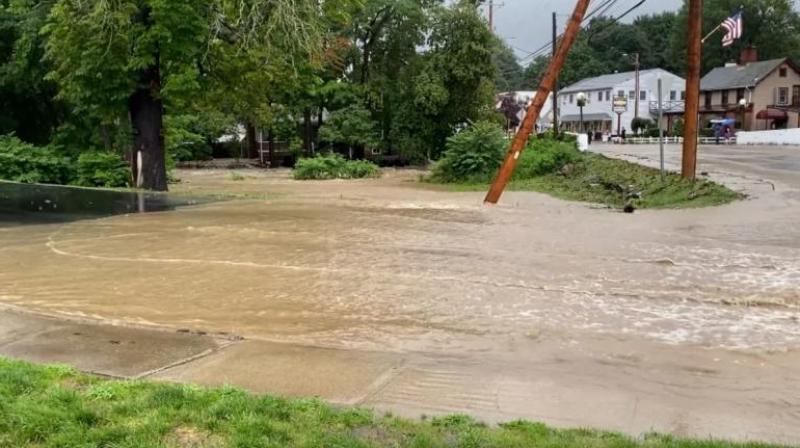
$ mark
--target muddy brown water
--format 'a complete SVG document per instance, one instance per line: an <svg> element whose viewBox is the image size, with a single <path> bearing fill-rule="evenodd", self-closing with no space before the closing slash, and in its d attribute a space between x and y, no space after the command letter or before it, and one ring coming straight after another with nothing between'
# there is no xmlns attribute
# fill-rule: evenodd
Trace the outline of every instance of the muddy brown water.
<svg viewBox="0 0 800 448"><path fill-rule="evenodd" d="M776 191L752 176L730 178L754 198L727 206L697 210L644 211L631 216L588 205L562 202L535 193L508 193L500 207L486 208L479 193L451 193L422 188L415 181L420 173L398 171L376 181L291 182L287 172L242 171L247 179L236 183L225 170L179 171L182 182L173 189L195 195L228 191L241 196L235 200L198 204L152 213L129 213L60 222L0 226L0 302L41 312L121 323L233 333L252 338L342 348L461 353L495 350L516 338L535 339L551 334L589 336L599 334L678 345L754 350L791 350L800 346L800 205L795 186L781 184Z"/></svg>

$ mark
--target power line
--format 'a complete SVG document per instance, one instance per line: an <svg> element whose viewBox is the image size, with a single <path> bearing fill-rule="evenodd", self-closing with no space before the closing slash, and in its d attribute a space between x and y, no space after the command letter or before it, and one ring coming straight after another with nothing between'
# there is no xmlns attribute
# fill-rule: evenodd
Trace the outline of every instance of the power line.
<svg viewBox="0 0 800 448"><path fill-rule="evenodd" d="M606 0L589 14L587 16L582 23L582 25L591 19L595 15L599 13L601 16L611 9L612 7L616 5L619 0ZM533 60L538 57L547 54L552 44L550 43L545 44L535 51L530 53L519 61L523 62L529 59ZM606 27L610 26L618 22L628 15L642 6L647 0L640 0L639 2L618 16L612 19L610 23Z"/></svg>
<svg viewBox="0 0 800 448"><path fill-rule="evenodd" d="M590 12L586 16L581 24L582 26L586 23L591 20L592 17L602 10L608 6L612 6L620 0L602 0L604 1ZM522 62L530 58L534 59L539 56L544 54L548 51L552 44L551 42L547 42L540 47L536 50L532 52L528 52L529 54L523 58L519 61ZM559 40L563 35L563 33L559 35Z"/></svg>

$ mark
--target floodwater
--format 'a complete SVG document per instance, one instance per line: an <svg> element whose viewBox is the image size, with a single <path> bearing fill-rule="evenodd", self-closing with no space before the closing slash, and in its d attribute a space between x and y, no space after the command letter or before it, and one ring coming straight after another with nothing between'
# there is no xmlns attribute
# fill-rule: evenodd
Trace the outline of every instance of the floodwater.
<svg viewBox="0 0 800 448"><path fill-rule="evenodd" d="M123 323L230 333L250 338L341 348L459 353L494 351L518 339L534 340L552 335L587 338L594 334L669 344L759 351L790 350L800 347L800 197L797 184L765 182L762 173L720 171L733 185L751 195L751 199L727 206L700 210L644 211L631 216L584 204L566 203L533 193L508 193L500 207L486 208L479 193L452 193L422 188L415 181L419 173L400 171L372 181L296 183L284 172L245 171L246 180L234 183L228 171L180 171L183 182L174 188L184 194L235 193L240 199L208 203L172 203L152 213L133 213L141 202L133 194L116 213L75 213L83 218L25 225L30 214L65 201L58 190L36 191L33 198L13 202L25 211L8 218L8 204L0 207L8 224L0 226L0 303L46 313Z"/></svg>

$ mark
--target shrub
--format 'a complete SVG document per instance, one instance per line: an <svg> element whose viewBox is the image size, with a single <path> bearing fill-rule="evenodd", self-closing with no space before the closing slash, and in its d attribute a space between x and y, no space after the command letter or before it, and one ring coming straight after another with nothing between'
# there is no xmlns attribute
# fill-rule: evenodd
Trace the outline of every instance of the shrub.
<svg viewBox="0 0 800 448"><path fill-rule="evenodd" d="M488 180L495 174L501 163L505 153L507 141L502 129L494 123L486 122L477 122L468 129L448 138L444 155L434 168L433 175L434 180L441 182L483 182Z"/></svg>
<svg viewBox="0 0 800 448"><path fill-rule="evenodd" d="M522 180L557 172L561 170L564 166L570 163L575 163L583 157L578 149L576 144L572 142L566 142L550 139L537 139L531 141L526 149L522 154L515 170L514 177L515 180Z"/></svg>
<svg viewBox="0 0 800 448"><path fill-rule="evenodd" d="M42 183L65 184L70 182L74 175L74 169L69 158L61 155L52 148L37 147L23 142L14 136L0 136L0 179L29 183Z"/></svg>
<svg viewBox="0 0 800 448"><path fill-rule="evenodd" d="M77 164L77 178L72 184L83 186L92 187L126 187L131 185L131 173L127 164L118 154L109 152L87 152L82 154L78 157Z"/></svg>
<svg viewBox="0 0 800 448"><path fill-rule="evenodd" d="M681 119L677 119L673 124L672 132L673 136L683 136L684 134L684 121Z"/></svg>
<svg viewBox="0 0 800 448"><path fill-rule="evenodd" d="M362 160L357 160L353 161L349 161L345 163L342 177L354 179L379 177L380 171L378 166L370 161Z"/></svg>
<svg viewBox="0 0 800 448"><path fill-rule="evenodd" d="M294 179L300 180L353 179L375 177L379 177L380 173L379 167L372 162L360 160L358 161L349 161L340 155L335 153L330 153L311 158L300 159L296 164L293 173Z"/></svg>
<svg viewBox="0 0 800 448"><path fill-rule="evenodd" d="M639 117L632 119L631 127L633 131L638 135L640 132L652 127L653 123L650 119Z"/></svg>

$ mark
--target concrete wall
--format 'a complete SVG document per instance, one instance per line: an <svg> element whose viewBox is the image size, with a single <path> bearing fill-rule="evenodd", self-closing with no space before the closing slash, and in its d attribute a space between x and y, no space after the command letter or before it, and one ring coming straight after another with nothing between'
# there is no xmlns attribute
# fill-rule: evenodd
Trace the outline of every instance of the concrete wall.
<svg viewBox="0 0 800 448"><path fill-rule="evenodd" d="M744 132L737 132L737 144L754 145L800 145L800 129L793 129L776 130L768 131Z"/></svg>

